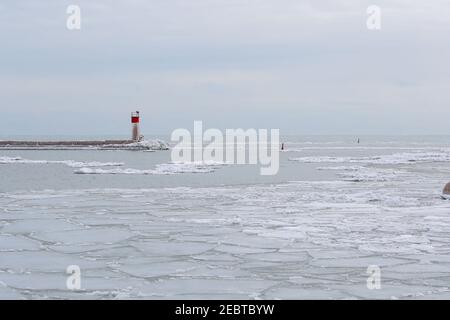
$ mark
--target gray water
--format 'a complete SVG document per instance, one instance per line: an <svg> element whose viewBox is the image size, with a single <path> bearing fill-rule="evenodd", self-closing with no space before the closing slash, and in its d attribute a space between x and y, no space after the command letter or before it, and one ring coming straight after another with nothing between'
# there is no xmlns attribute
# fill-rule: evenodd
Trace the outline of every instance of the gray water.
<svg viewBox="0 0 450 320"><path fill-rule="evenodd" d="M261 176L256 165L210 165L207 171L185 172L170 164L170 151L147 152L135 151L61 150L0 150L0 212L0 298L149 299L232 298L279 299L325 298L450 298L450 202L441 198L442 189L450 179L450 136L361 136L359 145L354 136L284 136L285 151L280 153L280 170L276 176ZM122 162L113 175L106 166L97 174L78 174L81 165L95 162ZM81 270L81 290L69 290L66 285L68 265L78 265ZM377 265L381 271L381 289L367 288L367 267ZM173 174L141 174L143 170L151 170L168 164ZM21 157L21 163L11 159Z"/></svg>

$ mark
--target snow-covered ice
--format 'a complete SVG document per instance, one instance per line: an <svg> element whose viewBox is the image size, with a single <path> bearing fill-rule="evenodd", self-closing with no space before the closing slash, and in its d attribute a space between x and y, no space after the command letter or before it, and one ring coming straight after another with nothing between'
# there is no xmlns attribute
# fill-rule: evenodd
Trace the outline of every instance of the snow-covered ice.
<svg viewBox="0 0 450 320"><path fill-rule="evenodd" d="M289 158L293 161L307 163L354 163L377 164L405 164L431 162L446 162L450 161L450 150L443 150L441 151L424 151L397 153L376 156L356 157L322 156L296 157Z"/></svg>
<svg viewBox="0 0 450 320"><path fill-rule="evenodd" d="M207 173L212 172L219 167L224 165L223 163L211 162L204 161L206 162L188 162L180 163L174 162L162 164L158 164L154 169L143 169L123 168L119 168L105 169L99 168L83 167L74 171L74 173L79 174L117 174L140 175L165 175L185 173Z"/></svg>
<svg viewBox="0 0 450 320"><path fill-rule="evenodd" d="M4 297L69 298L88 295L92 298L373 298L408 297L447 294L450 244L450 204L432 192L413 186L410 194L401 194L394 185L380 187L384 182L371 180L374 195L355 190L356 183L348 181L294 182L267 186L149 189L117 189L20 192L6 193L0 197L2 223L0 229L0 280ZM67 276L64 271L68 265L80 265L82 272L82 290L76 293L64 289ZM366 270L369 265L378 265L382 270L383 283L387 289L376 291L365 288ZM425 196L430 200L419 205L416 193Z"/></svg>
<svg viewBox="0 0 450 320"><path fill-rule="evenodd" d="M299 150L281 154L280 176L255 179L249 167L210 162L172 163L165 152L139 152L83 151L83 155L59 151L48 153L7 153L0 156L1 183L0 202L0 298L139 299L361 299L427 299L450 298L450 201L443 199L442 188L450 179L450 149L412 143L404 148L388 143L365 146L342 146L340 142L302 143ZM68 265L78 265L81 269L81 290L71 291L66 286ZM367 289L367 267L374 264L381 268L381 290ZM38 179L62 179L37 189Z"/></svg>
<svg viewBox="0 0 450 320"><path fill-rule="evenodd" d="M24 159L20 157L0 157L0 164L62 164L71 167L75 168L94 167L106 167L117 166L121 166L125 163L111 162L99 162L95 161L89 162L83 162L71 160L38 160Z"/></svg>

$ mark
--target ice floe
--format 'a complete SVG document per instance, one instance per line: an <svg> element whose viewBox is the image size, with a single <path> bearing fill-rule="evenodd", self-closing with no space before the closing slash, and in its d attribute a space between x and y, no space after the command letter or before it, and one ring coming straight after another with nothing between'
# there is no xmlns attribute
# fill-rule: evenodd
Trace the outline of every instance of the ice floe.
<svg viewBox="0 0 450 320"><path fill-rule="evenodd" d="M0 164L62 164L71 167L75 168L92 167L106 167L117 166L121 166L125 163L113 162L99 162L95 161L91 162L85 162L70 160L38 160L24 159L20 157L0 157Z"/></svg>
<svg viewBox="0 0 450 320"><path fill-rule="evenodd" d="M290 161L294 161L306 163L352 163L375 164L409 164L413 163L436 162L450 162L450 152L411 152L409 153L399 153L384 155L361 157L345 157L323 156L300 157L296 158L289 158Z"/></svg>
<svg viewBox="0 0 450 320"><path fill-rule="evenodd" d="M143 169L123 168L119 168L107 169L83 167L74 171L74 173L79 174L112 174L145 175L167 175L185 173L209 173L215 171L219 166L223 166L225 163L206 161L204 162L187 162L179 163L175 162L169 163L165 163L156 165L154 169Z"/></svg>
<svg viewBox="0 0 450 320"><path fill-rule="evenodd" d="M362 182L366 181L371 182L376 181L380 182L385 181L391 181L395 179L399 178L399 176L406 173L399 170L390 169L370 168L366 168L362 167L355 170L347 169L343 172L338 173L338 176L342 177L346 181Z"/></svg>
<svg viewBox="0 0 450 320"><path fill-rule="evenodd" d="M58 190L13 191L0 193L0 298L110 298L125 299L153 298L157 299L224 298L230 299L313 298L355 299L360 298L434 298L449 297L450 202L441 200L443 177L430 167L446 167L442 165L407 166L403 164L435 162L446 157L423 152L361 157L313 157L324 163L318 170L329 170L329 181L291 181L287 183L245 184L216 187L163 187L143 189L113 188ZM164 163L149 169L132 169L121 166L74 166L77 172L102 174L169 174L191 172L210 172L225 165L221 163ZM79 265L82 273L82 289L77 291L66 290L67 265ZM382 290L369 290L366 285L368 264L381 267ZM20 161L25 159L9 157L8 162ZM335 159L329 166L323 159Z"/></svg>
<svg viewBox="0 0 450 320"><path fill-rule="evenodd" d="M0 199L0 207L8 209L0 215L0 283L0 297L8 297L13 294L27 298L187 298L297 298L313 296L319 298L401 298L413 296L442 296L446 291L438 291L447 285L447 269L450 238L449 203L433 196L438 181L423 186L413 184L414 178L407 175L389 184L378 180L372 182L371 190L349 181L300 181L281 184L193 188L189 187L142 189L86 189L58 191L52 190L3 193ZM76 293L65 289L66 267L73 264L80 265L82 272L82 290ZM374 264L382 267L383 291L376 292L366 289L366 267ZM427 284L416 285L423 279Z"/></svg>

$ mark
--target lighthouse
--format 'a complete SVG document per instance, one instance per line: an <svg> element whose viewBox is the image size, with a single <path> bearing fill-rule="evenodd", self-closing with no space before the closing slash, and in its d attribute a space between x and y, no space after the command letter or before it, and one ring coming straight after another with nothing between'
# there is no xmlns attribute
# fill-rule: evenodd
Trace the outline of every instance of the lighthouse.
<svg viewBox="0 0 450 320"><path fill-rule="evenodd" d="M140 133L139 125L140 119L139 111L137 111L131 113L132 132L132 140L136 142L140 141L141 138Z"/></svg>

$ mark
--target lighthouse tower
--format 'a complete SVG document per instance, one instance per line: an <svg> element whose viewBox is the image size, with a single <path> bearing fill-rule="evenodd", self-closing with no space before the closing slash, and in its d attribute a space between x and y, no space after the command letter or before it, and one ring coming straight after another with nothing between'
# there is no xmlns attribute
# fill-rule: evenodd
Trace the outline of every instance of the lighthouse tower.
<svg viewBox="0 0 450 320"><path fill-rule="evenodd" d="M140 119L139 111L137 111L131 113L132 132L132 140L136 142L140 141L141 138L140 133L139 125Z"/></svg>

